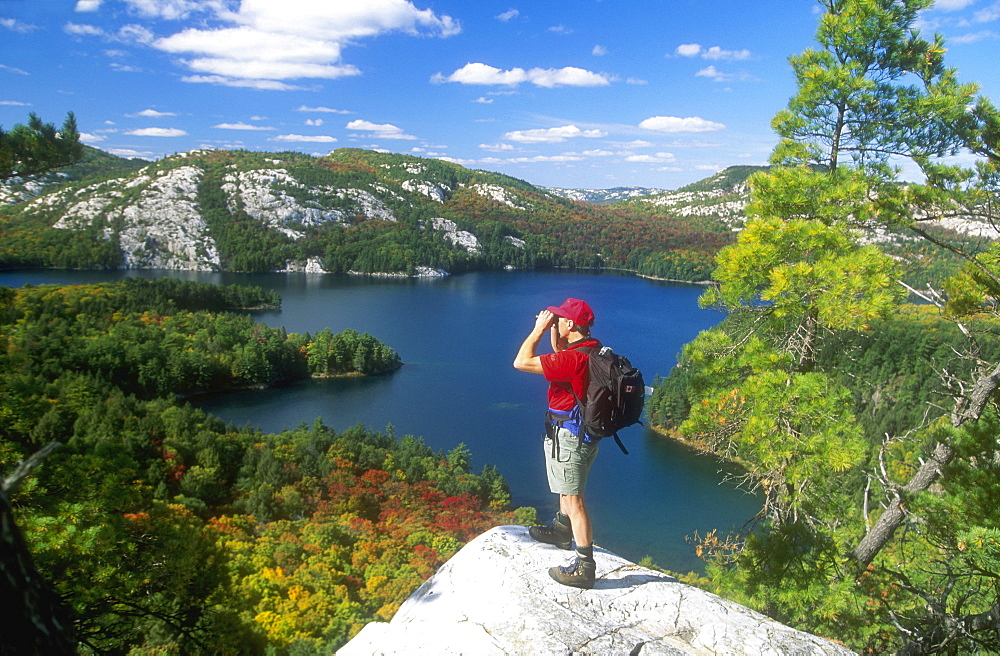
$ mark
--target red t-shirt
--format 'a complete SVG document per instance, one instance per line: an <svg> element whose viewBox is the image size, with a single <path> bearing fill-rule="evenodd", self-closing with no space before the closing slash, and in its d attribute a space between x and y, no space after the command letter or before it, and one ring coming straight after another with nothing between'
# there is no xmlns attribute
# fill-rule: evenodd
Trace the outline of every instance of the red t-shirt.
<svg viewBox="0 0 1000 656"><path fill-rule="evenodd" d="M576 401L569 385L580 399L584 398L588 382L588 354L575 350L580 346L599 348L599 342L592 338L585 338L557 352L539 356L545 379L550 382L548 393L548 407L554 410L569 411L576 405Z"/></svg>

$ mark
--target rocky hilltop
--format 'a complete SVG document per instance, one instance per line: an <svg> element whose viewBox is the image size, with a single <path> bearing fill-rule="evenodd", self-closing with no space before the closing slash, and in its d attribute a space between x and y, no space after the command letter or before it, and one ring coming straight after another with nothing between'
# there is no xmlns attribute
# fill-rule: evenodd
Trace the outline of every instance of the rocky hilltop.
<svg viewBox="0 0 1000 656"><path fill-rule="evenodd" d="M551 193L574 201L601 204L611 203L668 192L668 190L664 189L637 187L617 187L606 189L572 189L549 187L544 187L545 190Z"/></svg>
<svg viewBox="0 0 1000 656"><path fill-rule="evenodd" d="M525 527L509 526L492 529L466 545L405 601L389 623L370 623L337 654L341 656L474 654L478 656L566 654L649 655L657 654L798 655L845 655L854 653L835 643L790 628L735 603L680 582L664 574L637 565L601 548L595 548L598 580L593 591L564 587L548 577L547 568L562 561L568 552L531 540Z"/></svg>
<svg viewBox="0 0 1000 656"><path fill-rule="evenodd" d="M52 229L76 232L95 230L105 239L120 243L123 267L198 270L216 270L228 268L218 243L219 231L206 208L211 195L204 187L211 186L220 205L214 215L229 219L249 221L266 231L283 236L283 243L292 244L331 227L344 228L368 221L393 223L410 220L418 229L435 233L454 248L475 256L482 248L476 236L445 216L434 216L432 204L444 205L459 189L493 203L525 213L536 204L508 184L501 184L490 174L461 176L448 164L427 160L383 157L377 168L334 160L313 165L304 155L289 153L268 155L198 151L175 155L122 175L95 182L56 185L57 178L9 188L4 199L9 204L20 202L18 217L25 221L51 222ZM286 261L279 269L324 270L313 257L301 262ZM507 244L523 248L523 241L508 235Z"/></svg>

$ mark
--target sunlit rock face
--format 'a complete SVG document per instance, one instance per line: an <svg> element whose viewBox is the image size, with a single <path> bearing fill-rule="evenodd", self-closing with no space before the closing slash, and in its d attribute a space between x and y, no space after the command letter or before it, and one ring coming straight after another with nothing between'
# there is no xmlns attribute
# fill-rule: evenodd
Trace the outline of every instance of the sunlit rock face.
<svg viewBox="0 0 1000 656"><path fill-rule="evenodd" d="M565 563L571 553L531 540L525 527L507 526L490 530L469 543L409 597L389 623L370 623L337 654L347 656L394 654L458 655L562 654L781 655L841 655L854 653L837 644L790 628L735 603L686 584L657 571L641 567L603 549L595 548L598 578L592 591L566 587L549 578L548 567Z"/></svg>

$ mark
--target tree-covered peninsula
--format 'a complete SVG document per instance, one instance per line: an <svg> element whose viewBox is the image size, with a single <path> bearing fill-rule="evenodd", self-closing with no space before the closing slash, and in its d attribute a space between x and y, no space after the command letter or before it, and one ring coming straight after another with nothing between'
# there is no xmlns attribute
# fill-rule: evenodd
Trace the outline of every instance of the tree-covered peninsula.
<svg viewBox="0 0 1000 656"><path fill-rule="evenodd" d="M273 436L228 425L183 402L183 396L323 374L384 372L399 365L396 352L364 334L322 331L315 336L290 334L258 324L238 309L281 303L272 293L254 288L162 280L129 279L119 283L73 286L42 286L0 290L0 469L10 474L21 460L51 444L59 445L14 490L2 489L5 522L17 521L30 554L20 553L41 575L57 609L46 616L64 619L65 638L85 653L331 653L373 618L387 619L414 588L471 537L493 525L513 522L506 485L494 468L470 472L468 451L460 445L448 453L435 453L419 439L357 427L338 433L318 422ZM9 585L23 561L5 560L2 597L10 601L2 628L6 653L32 653L31 633L11 624L25 599L38 590Z"/></svg>

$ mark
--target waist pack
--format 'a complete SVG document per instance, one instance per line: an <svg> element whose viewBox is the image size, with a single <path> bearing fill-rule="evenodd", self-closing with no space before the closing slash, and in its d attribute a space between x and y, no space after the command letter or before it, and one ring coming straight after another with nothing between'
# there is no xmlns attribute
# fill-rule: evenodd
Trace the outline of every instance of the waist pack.
<svg viewBox="0 0 1000 656"><path fill-rule="evenodd" d="M580 437L589 442L613 436L620 449L627 455L627 450L618 435L617 431L640 422L644 405L645 389L641 371L633 366L625 356L614 353L610 347L600 345L596 347L579 347L579 351L588 354L589 380L585 396L582 400L573 392L574 397L580 410Z"/></svg>

